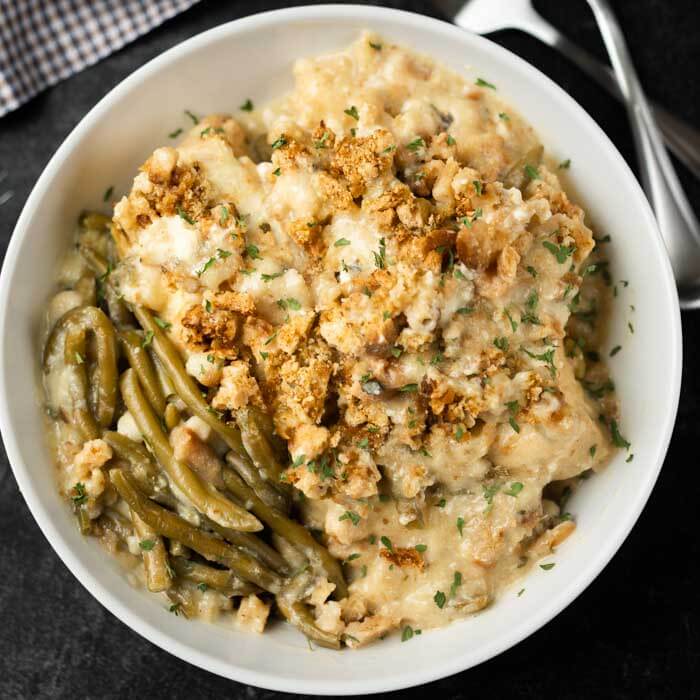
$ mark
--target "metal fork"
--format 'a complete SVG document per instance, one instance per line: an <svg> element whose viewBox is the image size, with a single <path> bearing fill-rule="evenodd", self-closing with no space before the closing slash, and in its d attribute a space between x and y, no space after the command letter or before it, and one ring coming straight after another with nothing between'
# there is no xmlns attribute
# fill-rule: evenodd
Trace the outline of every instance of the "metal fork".
<svg viewBox="0 0 700 700"><path fill-rule="evenodd" d="M12 190L8 190L4 192L0 192L0 206L4 205L12 198L13 194ZM7 171L0 171L0 183L7 178Z"/></svg>
<svg viewBox="0 0 700 700"><path fill-rule="evenodd" d="M459 26L481 34L509 28L522 30L534 36L544 43L560 51L621 102L624 98L612 71L571 41L537 13L529 0L469 0L455 16L454 22ZM696 177L700 178L700 133L696 130L658 105L652 105L655 118L667 146L688 168Z"/></svg>

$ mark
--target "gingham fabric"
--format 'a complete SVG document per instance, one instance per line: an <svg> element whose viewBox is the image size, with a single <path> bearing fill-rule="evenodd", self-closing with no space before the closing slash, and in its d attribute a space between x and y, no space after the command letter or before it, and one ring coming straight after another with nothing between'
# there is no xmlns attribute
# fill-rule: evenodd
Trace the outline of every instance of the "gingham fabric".
<svg viewBox="0 0 700 700"><path fill-rule="evenodd" d="M0 0L0 117L16 108L44 89L93 64L182 11L195 4L198 0Z"/></svg>

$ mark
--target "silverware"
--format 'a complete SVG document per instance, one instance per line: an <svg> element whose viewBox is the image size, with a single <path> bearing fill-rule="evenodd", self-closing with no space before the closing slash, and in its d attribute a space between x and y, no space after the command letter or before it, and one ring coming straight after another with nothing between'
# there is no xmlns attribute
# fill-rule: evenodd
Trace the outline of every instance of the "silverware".
<svg viewBox="0 0 700 700"><path fill-rule="evenodd" d="M612 71L567 38L535 11L530 0L469 0L455 16L454 21L457 25L475 32L483 34L509 28L519 29L534 36L543 42L559 50L614 96L621 100L624 98ZM658 105L654 105L653 109L656 120L668 147L689 169L696 177L700 178L700 133L696 130Z"/></svg>
<svg viewBox="0 0 700 700"><path fill-rule="evenodd" d="M10 189L4 192L0 192L0 206L4 205L11 199L14 193ZM7 171L0 171L0 183L7 178Z"/></svg>
<svg viewBox="0 0 700 700"><path fill-rule="evenodd" d="M700 225L684 193L663 142L649 104L637 76L620 27L606 0L588 0L600 30L625 101L636 145L642 184L655 212L666 246L677 283L682 308L700 308Z"/></svg>

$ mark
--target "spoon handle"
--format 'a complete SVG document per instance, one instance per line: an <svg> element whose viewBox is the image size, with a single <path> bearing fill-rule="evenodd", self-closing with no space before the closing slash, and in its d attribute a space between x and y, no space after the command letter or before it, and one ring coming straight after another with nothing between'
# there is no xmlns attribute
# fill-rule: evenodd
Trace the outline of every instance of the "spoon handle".
<svg viewBox="0 0 700 700"><path fill-rule="evenodd" d="M678 287L682 308L700 308L700 225L685 195L663 143L649 105L634 68L620 27L606 0L588 0L601 32L622 92L626 99L626 105L636 145L642 184L653 208L667 249Z"/></svg>
<svg viewBox="0 0 700 700"><path fill-rule="evenodd" d="M612 70L569 39L533 10L532 15L528 15L525 22L518 26L548 45L558 50L616 98L621 101L625 99ZM667 145L676 156L696 177L700 179L700 132L658 104L651 103L656 123Z"/></svg>

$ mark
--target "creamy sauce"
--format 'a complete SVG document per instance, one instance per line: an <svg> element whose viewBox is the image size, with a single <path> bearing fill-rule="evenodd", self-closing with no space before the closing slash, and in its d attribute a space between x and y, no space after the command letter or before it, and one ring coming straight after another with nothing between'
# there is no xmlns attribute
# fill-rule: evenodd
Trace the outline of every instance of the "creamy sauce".
<svg viewBox="0 0 700 700"><path fill-rule="evenodd" d="M291 458L284 478L302 494L300 509L307 524L322 531L331 554L344 561L351 595L337 607L317 593L318 623L346 631L349 646L363 644L400 625L436 627L485 607L533 562L548 553L574 529L574 523L547 494L562 490L551 485L603 467L614 448L599 415L615 417L615 401L595 402L581 384L607 380L604 366L592 358L602 333L597 320L574 321L566 338L570 314L607 305L604 280L589 264L601 260L581 209L567 199L554 169L547 166L536 134L490 87L473 84L429 60L366 33L344 52L296 62L294 90L273 103L236 119L215 114L197 124L176 148L158 148L114 210L115 235L122 262L114 274L127 301L146 305L171 325L169 334L223 412L254 404L272 417L277 434L287 441ZM208 356L216 371L201 368Z"/></svg>

